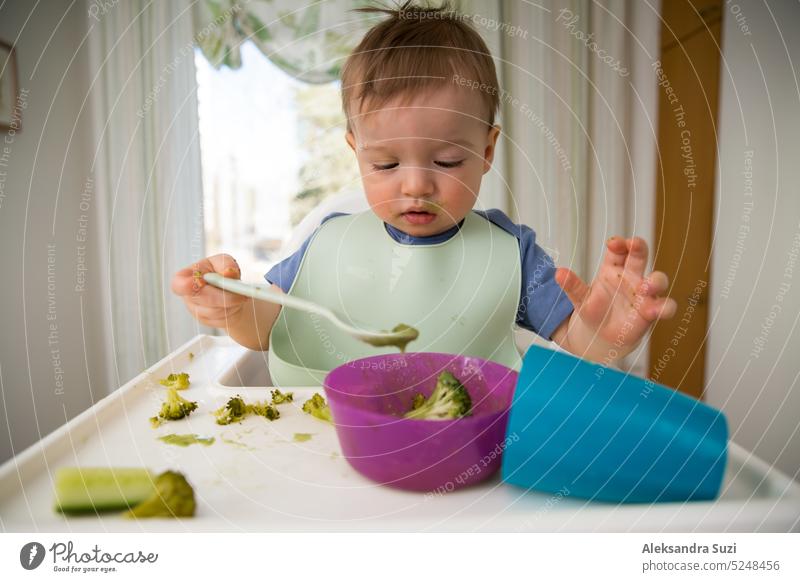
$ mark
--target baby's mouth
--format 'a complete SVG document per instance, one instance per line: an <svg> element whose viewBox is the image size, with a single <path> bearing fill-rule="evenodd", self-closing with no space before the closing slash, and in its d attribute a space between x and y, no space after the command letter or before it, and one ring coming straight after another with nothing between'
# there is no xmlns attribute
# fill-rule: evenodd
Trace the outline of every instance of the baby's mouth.
<svg viewBox="0 0 800 582"><path fill-rule="evenodd" d="M422 210L411 210L403 213L402 215L404 220L413 225L425 225L431 223L436 218L436 214Z"/></svg>

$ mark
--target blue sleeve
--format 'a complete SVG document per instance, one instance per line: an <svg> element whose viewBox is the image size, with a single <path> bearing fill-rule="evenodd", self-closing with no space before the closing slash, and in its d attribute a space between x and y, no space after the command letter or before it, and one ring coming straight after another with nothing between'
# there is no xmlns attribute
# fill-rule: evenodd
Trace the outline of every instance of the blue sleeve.
<svg viewBox="0 0 800 582"><path fill-rule="evenodd" d="M557 328L567 319L575 308L555 279L556 267L552 259L535 241L535 232L527 226L522 226L520 241L522 268L522 288L516 323L526 329L533 331L542 337L549 340Z"/></svg>
<svg viewBox="0 0 800 582"><path fill-rule="evenodd" d="M277 285L284 293L288 293L292 286L298 272L304 256L309 245L314 236L319 229L316 229L312 235L307 238L296 252L279 262L268 271L264 277L271 284ZM332 218L345 215L344 213L334 213L327 216L323 219L321 224Z"/></svg>
<svg viewBox="0 0 800 582"><path fill-rule="evenodd" d="M316 232L306 239L298 250L272 267L265 275L265 279L271 284L277 285L284 293L288 293L293 284L305 253L311 240Z"/></svg>
<svg viewBox="0 0 800 582"><path fill-rule="evenodd" d="M516 322L519 326L534 332L546 339L551 339L553 333L572 312L574 308L571 302L555 280L556 267L552 259L536 242L535 232L528 226L515 224L501 211L494 209L477 213L517 238L520 248L522 283Z"/></svg>

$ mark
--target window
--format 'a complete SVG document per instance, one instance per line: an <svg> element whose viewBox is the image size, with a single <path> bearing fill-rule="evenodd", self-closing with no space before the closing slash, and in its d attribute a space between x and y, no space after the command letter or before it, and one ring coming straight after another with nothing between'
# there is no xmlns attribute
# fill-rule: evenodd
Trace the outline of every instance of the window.
<svg viewBox="0 0 800 582"><path fill-rule="evenodd" d="M258 281L277 260L282 245L298 222L323 199L345 188L360 184L355 159L344 139L345 121L341 108L339 82L314 86L297 80L277 67L249 41L241 46L242 64L240 69L214 69L198 49L195 56L197 72L200 138L203 172L206 256L225 252L237 258L245 280Z"/></svg>

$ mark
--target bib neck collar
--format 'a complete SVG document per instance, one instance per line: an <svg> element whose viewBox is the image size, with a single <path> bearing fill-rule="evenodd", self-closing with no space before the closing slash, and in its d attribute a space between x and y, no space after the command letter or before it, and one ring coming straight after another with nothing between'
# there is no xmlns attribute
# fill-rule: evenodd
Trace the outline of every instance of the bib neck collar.
<svg viewBox="0 0 800 582"><path fill-rule="evenodd" d="M458 233L464 223L463 219L458 224L443 232L434 235L423 237L417 237L409 234L387 223L383 223L386 231L395 242L405 245L420 246L440 244L449 240Z"/></svg>

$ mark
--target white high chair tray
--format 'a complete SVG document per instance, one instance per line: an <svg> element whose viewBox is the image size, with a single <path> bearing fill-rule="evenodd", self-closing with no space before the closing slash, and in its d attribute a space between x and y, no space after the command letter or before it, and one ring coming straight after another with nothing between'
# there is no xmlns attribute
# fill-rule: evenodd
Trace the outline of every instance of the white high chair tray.
<svg viewBox="0 0 800 582"><path fill-rule="evenodd" d="M658 531L798 531L800 527L800 485L733 443L721 496L714 502L674 503L618 506L527 491L500 482L499 477L474 487L441 495L407 492L376 485L352 469L341 454L333 426L302 413L301 406L319 387L296 389L294 403L280 405L281 418L273 422L260 417L247 418L243 423L219 427L210 412L236 393L253 400L268 398L267 354L248 351L226 337L198 336L115 392L0 467L0 530L7 532L266 531ZM183 472L196 490L197 515L190 519L123 520L117 513L68 518L53 511L53 471L62 466L146 467L156 472L171 469ZM181 394L200 405L189 418L153 429L147 421L158 409L164 390L156 381L172 372L189 372L192 386ZM158 435L192 433L217 437L213 446L194 445L184 448L162 443ZM307 442L294 442L294 433L313 433Z"/></svg>

